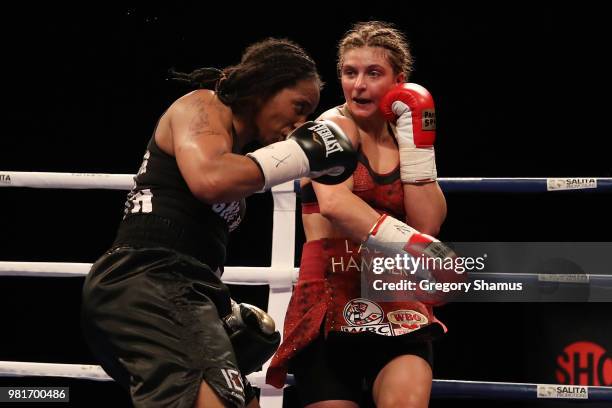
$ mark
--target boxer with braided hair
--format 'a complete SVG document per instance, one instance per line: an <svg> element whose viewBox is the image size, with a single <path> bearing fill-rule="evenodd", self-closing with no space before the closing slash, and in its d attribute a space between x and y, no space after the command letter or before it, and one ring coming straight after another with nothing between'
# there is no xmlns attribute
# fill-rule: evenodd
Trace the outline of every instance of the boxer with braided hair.
<svg viewBox="0 0 612 408"><path fill-rule="evenodd" d="M195 86L199 88L214 89L220 101L232 109L235 114L244 115L252 112L257 106L258 100L265 100L289 84L294 83L297 78L310 76L313 68L313 62L300 46L289 41L283 41L283 47L271 47L268 42L255 43L246 50L240 63L222 70L214 68L199 68L188 74L172 71L174 78ZM318 83L322 87L322 82L317 79Z"/></svg>
<svg viewBox="0 0 612 408"><path fill-rule="evenodd" d="M318 104L321 82L314 62L299 45L287 40L268 39L247 47L239 64L222 70L207 68L188 74L173 73L177 78L197 88L174 102L158 120L126 204L123 217L112 248L96 261L86 279L83 290L82 323L85 337L106 372L128 389L135 407L257 407L258 403L245 376L263 364L276 349L280 337L268 315L255 307L237 304L230 299L229 290L220 280L230 231L237 227L244 214L244 196L305 175L326 183L339 183L349 177L356 165L355 151L343 128L351 131L345 120L306 122ZM251 140L266 146L245 156L239 152Z"/></svg>

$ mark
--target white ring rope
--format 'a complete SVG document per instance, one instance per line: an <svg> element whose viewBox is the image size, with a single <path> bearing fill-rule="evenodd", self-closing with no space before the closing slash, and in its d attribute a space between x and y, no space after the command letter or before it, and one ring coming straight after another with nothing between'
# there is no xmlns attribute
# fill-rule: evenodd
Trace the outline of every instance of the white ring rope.
<svg viewBox="0 0 612 408"><path fill-rule="evenodd" d="M0 187L20 187L43 188L82 189L101 189L128 190L132 188L134 183L134 174L128 174L71 173L41 172L26 172L0 171Z"/></svg>
<svg viewBox="0 0 612 408"><path fill-rule="evenodd" d="M133 187L135 174L115 174L93 173L71 173L49 172L32 172L0 171L0 187L18 187L68 189L99 189L122 190L129 190ZM276 188L275 192L294 192L294 187L293 183L284 183L282 188Z"/></svg>
<svg viewBox="0 0 612 408"><path fill-rule="evenodd" d="M67 364L28 362L0 361L0 377L21 377L25 376L48 377L57 377L81 379L97 381L115 381L105 373L101 366L95 365ZM267 388L276 389L265 383L265 375L262 371L247 376L252 385L261 388Z"/></svg>
<svg viewBox="0 0 612 408"><path fill-rule="evenodd" d="M62 377L100 381L114 381L104 371L100 365L63 364L31 362L0 361L0 377L42 376L57 377Z"/></svg>
<svg viewBox="0 0 612 408"><path fill-rule="evenodd" d="M51 262L16 262L0 261L0 276L54 277L74 277L85 276L89 273L92 263ZM252 285L283 284L280 282L286 282L290 284L297 282L298 268L247 267L239 266L234 267L225 267L222 277L223 282L227 284Z"/></svg>

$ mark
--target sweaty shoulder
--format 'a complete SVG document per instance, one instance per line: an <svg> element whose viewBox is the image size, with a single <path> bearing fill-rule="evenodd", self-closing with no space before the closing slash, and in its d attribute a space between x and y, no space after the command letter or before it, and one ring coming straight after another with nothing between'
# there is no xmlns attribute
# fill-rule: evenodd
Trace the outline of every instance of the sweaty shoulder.
<svg viewBox="0 0 612 408"><path fill-rule="evenodd" d="M228 122L231 128L231 109L220 102L213 91L203 89L190 92L176 100L171 106L168 111L173 116L181 117L186 114L189 116L205 113L207 117L217 119L217 118L222 122Z"/></svg>
<svg viewBox="0 0 612 408"><path fill-rule="evenodd" d="M185 144L191 144L198 140L204 140L201 138L217 135L221 136L226 141L231 151L231 144L232 114L231 109L219 101L214 92L207 90L196 90L177 99L170 107L164 116L160 125L164 125L168 130L168 137L160 142L160 137L156 136L158 144L166 146L173 151L166 153L174 154L174 149Z"/></svg>
<svg viewBox="0 0 612 408"><path fill-rule="evenodd" d="M325 112L316 119L319 120L329 120L335 123L341 127L344 132L350 139L352 143L354 148L357 149L359 145L360 141L359 136L359 132L357 127L353 120L347 117L341 116L338 112L336 108L329 110Z"/></svg>

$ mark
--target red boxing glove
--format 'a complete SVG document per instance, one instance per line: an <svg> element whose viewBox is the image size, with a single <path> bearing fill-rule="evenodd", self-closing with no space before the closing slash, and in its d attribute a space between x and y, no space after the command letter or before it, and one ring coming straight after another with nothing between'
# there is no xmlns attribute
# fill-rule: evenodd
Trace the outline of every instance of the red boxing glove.
<svg viewBox="0 0 612 408"><path fill-rule="evenodd" d="M437 173L435 161L435 152L433 146L435 139L435 110L432 95L423 87L413 83L404 83L393 88L382 99L379 107L385 118L390 121L396 123L396 133L400 154L401 180L406 183L412 183L434 181L437 177Z"/></svg>
<svg viewBox="0 0 612 408"><path fill-rule="evenodd" d="M466 282L465 269L455 268L456 253L449 247L435 238L419 232L401 221L385 214L381 216L372 228L366 240L363 245L369 249L377 251L391 257L405 253L415 258L420 258L420 268L413 272L417 282L416 299L424 303L432 305L440 305L448 301L454 293L439 291L439 285ZM430 284L438 284L435 290L424 290Z"/></svg>

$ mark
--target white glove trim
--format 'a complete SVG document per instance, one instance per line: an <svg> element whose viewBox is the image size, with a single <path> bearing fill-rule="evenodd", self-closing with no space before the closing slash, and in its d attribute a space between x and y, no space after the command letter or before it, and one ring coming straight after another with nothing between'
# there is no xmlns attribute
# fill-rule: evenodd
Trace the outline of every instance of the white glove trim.
<svg viewBox="0 0 612 408"><path fill-rule="evenodd" d="M259 149L246 155L257 161L264 177L264 188L260 191L265 191L276 185L302 177L306 177L309 173L309 162L306 155L298 143L291 139L278 142Z"/></svg>
<svg viewBox="0 0 612 408"><path fill-rule="evenodd" d="M403 183L414 183L435 181L437 178L437 169L435 159L435 151L433 147L416 147L414 140L413 124L411 111L408 105L401 101L395 101L392 105L392 110L397 116L396 134L399 148L400 162L400 178Z"/></svg>

